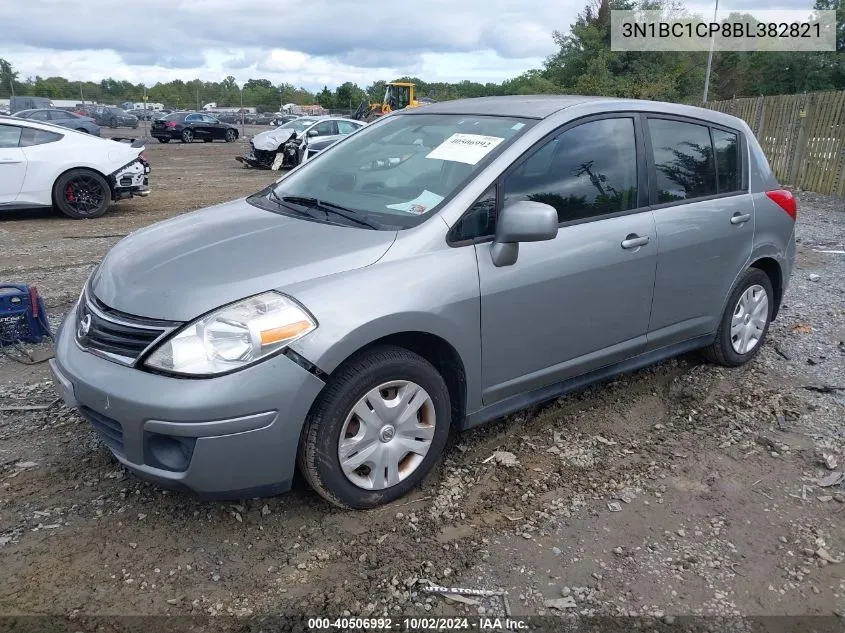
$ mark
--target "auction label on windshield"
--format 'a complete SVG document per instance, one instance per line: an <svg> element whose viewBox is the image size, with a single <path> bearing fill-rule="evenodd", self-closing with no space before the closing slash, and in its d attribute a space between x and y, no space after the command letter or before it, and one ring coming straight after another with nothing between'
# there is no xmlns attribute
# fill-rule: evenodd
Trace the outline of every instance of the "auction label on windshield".
<svg viewBox="0 0 845 633"><path fill-rule="evenodd" d="M461 133L455 133L429 153L426 158L452 161L475 165L504 140L504 138L491 136Z"/></svg>

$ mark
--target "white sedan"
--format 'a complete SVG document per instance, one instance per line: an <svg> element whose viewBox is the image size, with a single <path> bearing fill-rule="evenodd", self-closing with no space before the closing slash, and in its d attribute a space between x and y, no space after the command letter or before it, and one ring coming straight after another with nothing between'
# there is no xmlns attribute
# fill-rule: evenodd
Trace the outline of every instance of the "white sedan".
<svg viewBox="0 0 845 633"><path fill-rule="evenodd" d="M53 206L73 219L95 218L103 215L114 200L149 194L148 177L150 167L143 155L143 146L93 136L46 123L0 116L0 208L33 208Z"/></svg>

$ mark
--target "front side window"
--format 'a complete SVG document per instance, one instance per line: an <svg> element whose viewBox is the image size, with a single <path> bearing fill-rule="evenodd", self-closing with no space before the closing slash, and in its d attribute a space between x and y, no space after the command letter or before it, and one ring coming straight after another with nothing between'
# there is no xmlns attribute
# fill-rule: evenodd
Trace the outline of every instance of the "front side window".
<svg viewBox="0 0 845 633"><path fill-rule="evenodd" d="M0 125L0 148L4 149L7 148L16 148L19 146L19 142L21 135L21 128L9 125Z"/></svg>
<svg viewBox="0 0 845 633"><path fill-rule="evenodd" d="M36 111L31 114L28 118L35 120L42 121L47 121L49 118L49 112L45 111Z"/></svg>
<svg viewBox="0 0 845 633"><path fill-rule="evenodd" d="M316 160L307 162L273 186L274 195L263 199L287 204L284 199L309 199L340 207L394 228L418 225L440 208L442 202L459 190L510 143L533 125L535 121L499 116L432 114L399 114L365 127Z"/></svg>
<svg viewBox="0 0 845 633"><path fill-rule="evenodd" d="M738 134L718 129L712 129L712 135L716 159L716 167L718 178L718 193L726 193L741 190L741 165L738 138Z"/></svg>
<svg viewBox="0 0 845 633"><path fill-rule="evenodd" d="M338 134L345 135L352 133L361 126L345 121L337 121Z"/></svg>
<svg viewBox="0 0 845 633"><path fill-rule="evenodd" d="M649 119L648 126L650 133L656 171L657 195L658 203L666 203L693 199L718 194L714 157L709 128L703 125L664 119Z"/></svg>
<svg viewBox="0 0 845 633"><path fill-rule="evenodd" d="M449 237L450 241L457 242L494 235L495 231L497 199L496 188L494 184L473 204L467 212L455 225L451 231Z"/></svg>
<svg viewBox="0 0 845 633"><path fill-rule="evenodd" d="M637 154L634 121L631 117L596 120L576 126L547 141L511 173L504 181L504 205L523 200L548 204L556 208L560 223L587 219L592 217L634 209L637 205Z"/></svg>
<svg viewBox="0 0 845 633"><path fill-rule="evenodd" d="M327 121L316 124L311 130L316 131L318 136L327 136L335 134L333 121Z"/></svg>

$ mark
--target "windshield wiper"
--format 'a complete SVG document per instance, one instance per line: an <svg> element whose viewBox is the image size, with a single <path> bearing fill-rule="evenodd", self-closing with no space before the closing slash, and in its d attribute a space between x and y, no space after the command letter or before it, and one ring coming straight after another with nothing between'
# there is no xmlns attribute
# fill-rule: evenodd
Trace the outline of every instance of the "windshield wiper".
<svg viewBox="0 0 845 633"><path fill-rule="evenodd" d="M275 189L271 187L268 192L268 197L279 206L283 207L300 215L312 219L318 219L313 214L293 207L288 204L276 193Z"/></svg>
<svg viewBox="0 0 845 633"><path fill-rule="evenodd" d="M279 198L275 191L271 190L276 198L282 202L311 207L323 210L326 214L333 213L358 224L369 228L378 230L380 227L376 224L365 219L352 210L336 204L324 201L311 197L287 196Z"/></svg>

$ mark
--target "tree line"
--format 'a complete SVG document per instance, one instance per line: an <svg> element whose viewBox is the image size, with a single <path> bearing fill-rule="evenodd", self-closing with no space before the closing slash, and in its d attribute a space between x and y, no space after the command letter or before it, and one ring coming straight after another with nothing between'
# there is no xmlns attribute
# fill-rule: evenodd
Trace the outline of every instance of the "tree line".
<svg viewBox="0 0 845 633"><path fill-rule="evenodd" d="M613 96L693 103L701 101L707 57L707 52L624 52L611 50L610 11L616 9L678 10L674 0L591 0L567 32L555 31L553 37L558 49L540 67L500 83L458 82L427 82L415 76L392 79L415 82L417 95L438 101L470 97L522 94L575 94ZM384 94L386 80L377 80L364 87L351 82L313 92L288 83L274 84L266 79L250 79L240 87L231 75L218 82L175 80L150 86L107 78L99 82L79 82L60 77L22 77L7 60L0 58L0 98L13 94L114 103L148 100L183 109L198 108L212 101L221 106L250 106L262 111L277 111L282 103L317 104L332 110L354 110L363 100L380 101ZM713 57L709 96L713 100L744 96L788 94L806 91L845 89L845 0L816 0L814 10L835 10L837 15L837 52L716 52Z"/></svg>

